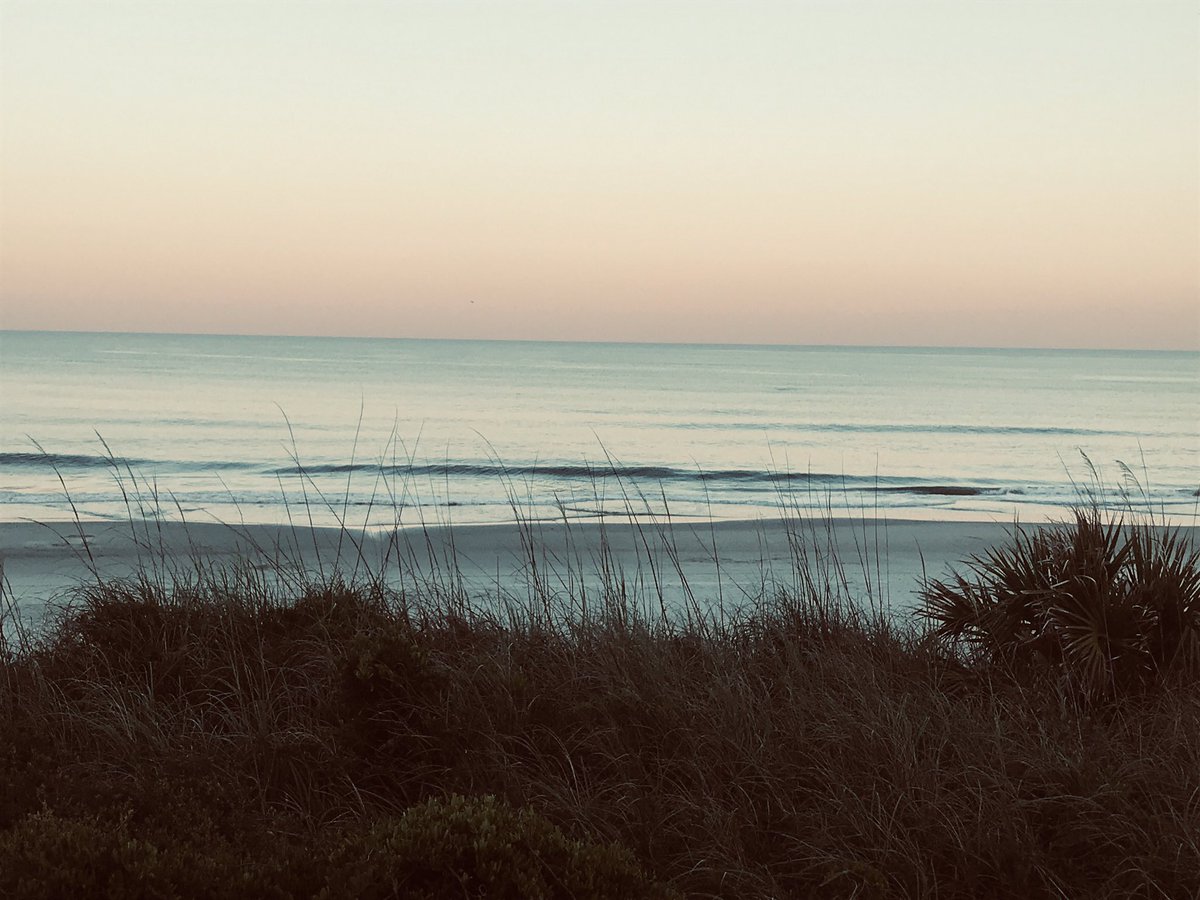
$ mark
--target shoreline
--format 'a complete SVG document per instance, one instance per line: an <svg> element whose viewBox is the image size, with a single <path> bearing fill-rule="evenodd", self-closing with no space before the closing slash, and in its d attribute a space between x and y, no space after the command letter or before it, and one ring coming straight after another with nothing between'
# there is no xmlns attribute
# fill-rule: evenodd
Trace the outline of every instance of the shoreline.
<svg viewBox="0 0 1200 900"><path fill-rule="evenodd" d="M909 505L878 502L894 491L881 488L877 495L850 491L815 502L795 502L786 498L773 503L747 502L695 508L694 503L669 501L659 508L656 496L639 495L637 503L590 509L587 498L571 505L548 503L476 503L452 501L403 503L397 508L386 502L371 503L367 512L326 498L289 502L286 496L269 511L257 514L253 506L186 507L180 512L174 507L137 496L113 511L62 506L47 507L11 502L0 520L0 527L30 524L73 527L74 522L127 524L131 512L153 521L205 526L239 523L236 527L272 527L286 524L286 516L293 513L296 523L311 519L313 527L340 529L342 513L351 510L347 529L375 531L397 527L396 513L403 517L400 528L509 526L515 521L566 522L675 521L706 525L710 522L754 522L764 519L796 518L845 520L878 519L893 522L1018 522L1024 525L1039 525L1072 519L1076 508L1093 502L1085 492L1072 501L1036 501L951 492L928 495L951 501L944 505ZM1108 498L1100 505L1106 514L1183 527L1200 525L1200 487L1184 501L1138 502ZM953 500L977 500L981 505L958 507Z"/></svg>

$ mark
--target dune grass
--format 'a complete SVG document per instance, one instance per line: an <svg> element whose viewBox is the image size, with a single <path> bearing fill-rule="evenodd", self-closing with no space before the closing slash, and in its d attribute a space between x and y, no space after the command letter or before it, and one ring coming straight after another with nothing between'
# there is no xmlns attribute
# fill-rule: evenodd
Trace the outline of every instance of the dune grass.
<svg viewBox="0 0 1200 900"><path fill-rule="evenodd" d="M36 634L9 621L0 658L0 896L227 897L1179 897L1200 895L1200 692L1187 666L1171 667L1171 677L1100 679L1103 690L1080 690L1072 652L1023 626L1013 628L1005 650L988 610L1028 594L999 592L1007 570L983 565L926 587L926 619L894 617L855 601L811 522L795 530L796 572L790 584L737 609L694 598L674 615L627 581L612 571L587 603L541 568L530 522L531 589L525 597L475 599L461 591L452 564L400 586L360 568L307 581L252 560L229 569L193 560L157 561L135 579L88 584ZM1040 531L1021 534L994 557L1046 577L1048 548L1069 546ZM1176 553L1149 529L1140 534L1183 572L1185 644L1197 626L1196 558ZM1064 607L1061 570L1044 585L1042 610ZM1116 571L1112 582L1151 596L1162 586ZM1119 549L1128 531L1115 525L1101 544ZM1096 570L1078 569L1078 585L1092 585Z"/></svg>

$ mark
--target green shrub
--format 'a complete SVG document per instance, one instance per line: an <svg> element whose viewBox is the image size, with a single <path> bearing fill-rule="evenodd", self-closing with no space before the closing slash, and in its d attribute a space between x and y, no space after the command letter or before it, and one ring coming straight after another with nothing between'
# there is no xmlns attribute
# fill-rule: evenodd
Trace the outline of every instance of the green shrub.
<svg viewBox="0 0 1200 900"><path fill-rule="evenodd" d="M434 799L407 810L399 819L379 825L346 843L336 855L330 884L321 895L324 900L404 898L435 900L454 898L488 898L492 900L550 900L554 898L586 900L670 897L670 892L652 885L627 852L612 844L586 843L568 838L556 827L529 808L515 809L493 797L467 798L455 795L446 800Z"/></svg>
<svg viewBox="0 0 1200 900"><path fill-rule="evenodd" d="M628 853L616 845L573 840L533 810L513 808L490 797L474 799L455 796L414 806L399 817L323 831L303 839L265 834L249 845L233 842L209 830L167 832L142 835L126 815L69 817L43 810L0 832L0 896L17 900L55 900L66 897L127 898L312 898L413 898L417 900L457 900L464 897L521 900L600 900L604 898L667 898L675 895L651 883Z"/></svg>
<svg viewBox="0 0 1200 900"><path fill-rule="evenodd" d="M138 834L127 815L112 816L94 815L66 816L43 810L25 818L9 829L0 831L0 896L10 900L59 900L72 897L129 900L136 898L235 900L247 897L274 900L311 896L321 887L322 865L296 843L268 836L255 847L236 844L202 827L193 832L147 836ZM177 825L185 829L189 823L182 819Z"/></svg>
<svg viewBox="0 0 1200 900"><path fill-rule="evenodd" d="M416 643L411 634L404 626L387 624L355 634L349 642L343 662L343 690L348 699L362 701L397 697L408 698L436 686L436 673L431 663L428 649Z"/></svg>
<svg viewBox="0 0 1200 900"><path fill-rule="evenodd" d="M1017 676L1051 674L1076 692L1093 699L1144 687L1176 677L1193 678L1200 674L1200 552L1176 529L1103 520L1096 510L1080 510L1073 524L1038 528L1030 533L1017 528L1009 544L995 548L967 562L968 573L933 581L921 590L922 614L934 622L936 636L963 651L973 663L998 666Z"/></svg>
<svg viewBox="0 0 1200 900"><path fill-rule="evenodd" d="M156 849L149 843L130 837L124 821L106 824L97 819L67 819L44 811L27 817L16 826L0 833L0 896L25 900L54 900L65 897L123 898L128 897L171 897L173 893L159 872L161 865Z"/></svg>

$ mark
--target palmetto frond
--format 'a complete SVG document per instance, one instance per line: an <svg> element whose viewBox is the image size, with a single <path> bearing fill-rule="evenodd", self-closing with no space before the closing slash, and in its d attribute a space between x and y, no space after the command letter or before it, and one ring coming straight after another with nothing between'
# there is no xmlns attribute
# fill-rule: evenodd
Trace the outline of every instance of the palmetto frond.
<svg viewBox="0 0 1200 900"><path fill-rule="evenodd" d="M924 593L924 603L918 614L935 623L935 633L938 638L959 639L967 638L980 627L984 604L981 600L977 586L962 576L954 572L951 584L938 581L928 585Z"/></svg>
<svg viewBox="0 0 1200 900"><path fill-rule="evenodd" d="M1135 530L1130 540L1130 579L1147 625L1149 650L1157 666L1164 671L1176 670L1200 675L1200 548L1194 547L1178 529L1155 532L1145 528Z"/></svg>
<svg viewBox="0 0 1200 900"><path fill-rule="evenodd" d="M1200 551L1181 530L1125 525L1119 520L1105 520L1094 507L1079 511L1071 524L1015 531L1010 542L968 560L965 573L954 572L948 580L929 582L921 592L921 614L935 624L934 636L968 650L975 659L1007 664L1034 664L1055 669L1086 696L1099 697L1150 681L1171 671L1200 676Z"/></svg>
<svg viewBox="0 0 1200 900"><path fill-rule="evenodd" d="M1058 595L1046 610L1047 620L1061 649L1064 663L1081 688L1093 695L1109 694L1119 686L1142 679L1148 670L1148 657L1145 651L1145 637L1137 608L1129 602L1129 595L1122 592L1120 583L1105 583L1080 577Z"/></svg>

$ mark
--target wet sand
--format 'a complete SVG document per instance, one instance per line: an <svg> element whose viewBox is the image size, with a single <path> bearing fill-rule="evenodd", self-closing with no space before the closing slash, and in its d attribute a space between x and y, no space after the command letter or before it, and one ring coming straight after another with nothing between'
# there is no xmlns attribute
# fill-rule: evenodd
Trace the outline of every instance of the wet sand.
<svg viewBox="0 0 1200 900"><path fill-rule="evenodd" d="M847 586L853 596L904 609L924 576L942 575L948 566L1003 540L1012 526L996 522L885 520L762 520L706 523L541 523L412 528L365 533L306 527L101 521L56 524L0 523L0 556L9 596L34 615L47 601L66 599L74 587L97 578L129 577L141 568L161 572L196 558L220 565L243 559L267 569L275 566L317 574L383 572L397 585L448 584L454 577L470 594L522 596L575 593L622 580L637 595L674 601L691 597L702 604L746 602L776 588L793 588L805 578Z"/></svg>

